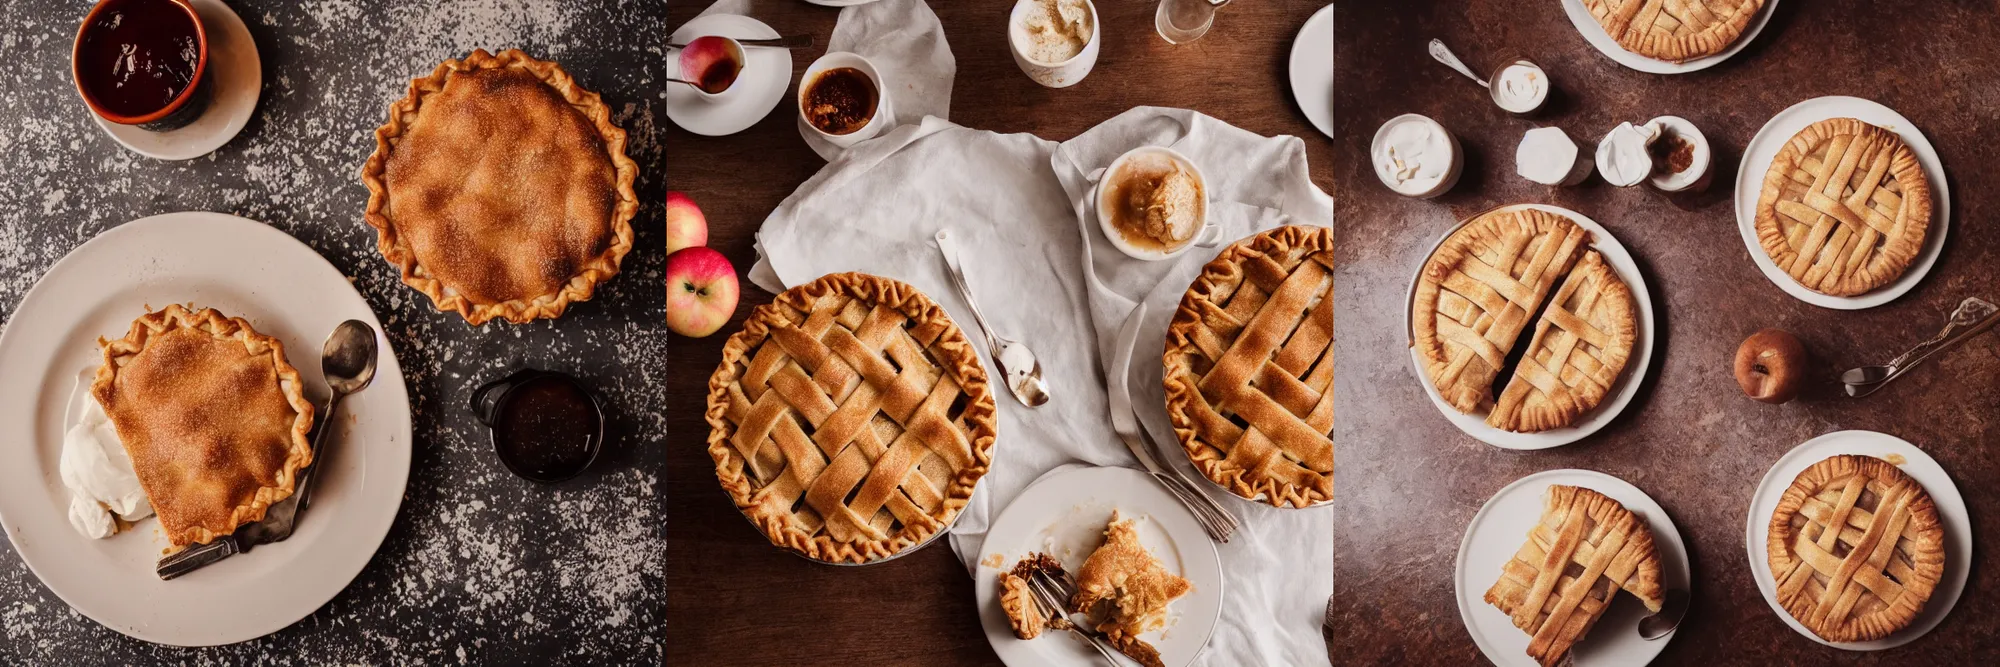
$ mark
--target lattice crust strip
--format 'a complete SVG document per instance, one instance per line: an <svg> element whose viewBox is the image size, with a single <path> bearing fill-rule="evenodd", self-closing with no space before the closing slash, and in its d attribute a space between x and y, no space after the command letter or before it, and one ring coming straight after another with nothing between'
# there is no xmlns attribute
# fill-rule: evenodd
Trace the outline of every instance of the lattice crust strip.
<svg viewBox="0 0 2000 667"><path fill-rule="evenodd" d="M1637 336L1633 299L1628 286L1595 250L1587 250L1539 318L1533 338L1486 422L1493 427L1520 432L1537 432L1569 425L1602 402L1625 367Z"/></svg>
<svg viewBox="0 0 2000 667"><path fill-rule="evenodd" d="M1657 612L1663 604L1660 561L1653 538L1643 519L1615 501L1591 489L1555 484L1546 491L1544 512L1519 551L1504 565L1501 577L1483 598L1512 618L1516 626L1532 636L1527 653L1543 665L1556 665L1600 617L1617 591L1622 589L1640 599L1650 609Z"/></svg>
<svg viewBox="0 0 2000 667"><path fill-rule="evenodd" d="M1932 501L1922 486L1889 463L1873 457L1846 455L1829 458L1803 471L1785 493L1772 517L1767 547L1779 603L1803 625L1828 641L1847 642L1880 639L1908 625L1921 611L1941 577L1944 563L1943 532Z"/></svg>

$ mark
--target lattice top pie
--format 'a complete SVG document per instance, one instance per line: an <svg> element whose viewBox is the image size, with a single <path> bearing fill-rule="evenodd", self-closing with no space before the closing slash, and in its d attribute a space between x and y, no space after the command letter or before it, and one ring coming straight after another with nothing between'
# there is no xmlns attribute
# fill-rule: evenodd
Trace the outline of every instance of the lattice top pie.
<svg viewBox="0 0 2000 667"><path fill-rule="evenodd" d="M379 251L400 269L402 281L427 295L440 311L456 312L476 326L497 317L516 323L560 316L570 303L589 300L598 284L616 275L634 237L629 222L639 207L633 187L638 165L625 155L626 134L610 119L610 111L597 94L582 88L555 63L534 59L515 49L495 55L478 49L465 59L445 61L430 75L412 80L407 96L390 106L389 121L375 132L377 148L362 168L362 178L371 195L364 219L377 230Z"/></svg>
<svg viewBox="0 0 2000 667"><path fill-rule="evenodd" d="M1764 4L1764 0L1583 0L1584 5L1610 36L1628 51L1651 58L1678 63L1721 53L1735 42Z"/></svg>
<svg viewBox="0 0 2000 667"><path fill-rule="evenodd" d="M1914 152L1893 132L1849 117L1818 121L1793 136L1778 153L1766 175L1756 209L1755 227L1762 247L1777 266L1807 288L1837 297L1866 293L1901 277L1922 248L1932 216L1931 186Z"/></svg>
<svg viewBox="0 0 2000 667"><path fill-rule="evenodd" d="M1538 319L1534 336L1487 420L1490 425L1514 432L1536 432L1569 425L1602 401L1625 366L1636 337L1631 291L1595 250L1586 250Z"/></svg>
<svg viewBox="0 0 2000 667"><path fill-rule="evenodd" d="M1163 359L1168 412L1178 438L1203 474L1238 495L1280 507L1306 507L1332 499L1333 354L1332 237L1330 229L1286 225L1233 244L1208 264L1188 289L1168 328Z"/></svg>
<svg viewBox="0 0 2000 667"><path fill-rule="evenodd" d="M1656 613L1664 603L1661 563L1653 538L1643 519L1616 501L1588 488L1554 485L1547 490L1545 510L1520 550L1505 564L1501 577L1487 592L1483 599L1511 616L1515 625L1532 636L1527 653L1544 666L1558 664L1610 606L1611 599L1620 589L1635 596Z"/></svg>
<svg viewBox="0 0 2000 667"><path fill-rule="evenodd" d="M1785 492L1770 522L1767 555L1780 604L1803 625L1830 642L1854 642L1881 639L1909 625L1920 612L1942 576L1944 564L1944 533L1932 500L1921 485L1888 462L1869 456L1843 455L1825 459L1802 472Z"/></svg>
<svg viewBox="0 0 2000 667"><path fill-rule="evenodd" d="M893 556L950 526L988 469L995 435L995 406L984 369L963 334L940 307L908 284L858 273L831 274L778 295L772 303L758 308L724 347L722 362L710 380L706 418L711 427L708 448L722 486L773 543L819 561L865 563Z"/></svg>
<svg viewBox="0 0 2000 667"><path fill-rule="evenodd" d="M303 383L277 339L257 333L245 319L227 317L213 309L191 310L175 304L139 317L123 339L99 339L103 360L90 390L111 421L171 545L178 548L230 534L241 525L262 520L269 507L293 494L296 474L313 460L309 437L315 409L303 396Z"/></svg>

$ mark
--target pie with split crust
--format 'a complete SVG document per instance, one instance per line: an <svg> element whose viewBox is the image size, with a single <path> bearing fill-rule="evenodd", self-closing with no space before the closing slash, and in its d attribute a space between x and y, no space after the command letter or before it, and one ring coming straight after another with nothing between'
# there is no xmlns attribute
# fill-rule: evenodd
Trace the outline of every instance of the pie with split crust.
<svg viewBox="0 0 2000 667"><path fill-rule="evenodd" d="M1784 493L1770 521L1767 555L1779 603L1800 623L1828 642L1857 642L1881 639L1909 625L1918 615L1941 579L1945 560L1944 533L1933 502L1924 488L1894 465L1871 456L1843 455L1825 459L1802 472Z"/></svg>
<svg viewBox="0 0 2000 667"><path fill-rule="evenodd" d="M1494 427L1517 432L1537 432L1569 425L1602 401L1625 366L1636 336L1631 291L1595 250L1586 250L1538 319L1534 336L1486 422Z"/></svg>
<svg viewBox="0 0 2000 667"><path fill-rule="evenodd" d="M721 364L710 379L706 418L711 427L708 445L720 482L742 512L776 545L823 562L869 563L893 556L949 527L989 468L995 435L995 405L983 366L961 331L938 305L909 285L891 279L843 272L789 290L757 309L725 345Z"/></svg>
<svg viewBox="0 0 2000 667"><path fill-rule="evenodd" d="M1546 491L1544 512L1519 551L1505 565L1500 579L1488 590L1483 599L1511 617L1515 625L1532 637L1526 653L1544 666L1557 665L1602 615L1620 589L1636 597L1651 611L1658 612L1664 603L1661 565L1653 537L1644 520L1616 501L1591 489L1555 484Z"/></svg>
<svg viewBox="0 0 2000 667"><path fill-rule="evenodd" d="M257 333L245 319L228 317L211 308L194 311L177 304L138 317L122 339L99 339L103 359L90 391L106 412L172 547L177 549L233 533L239 526L263 520L267 508L293 494L297 473L314 459L308 435L314 420L314 408L303 395L303 383L279 340Z"/></svg>
<svg viewBox="0 0 2000 667"><path fill-rule="evenodd" d="M1868 292L1902 277L1923 246L1932 216L1931 186L1914 152L1894 132L1849 117L1818 121L1793 136L1778 153L1766 175L1756 209L1755 228L1763 249L1778 267L1808 289L1834 296L1853 296Z"/></svg>
<svg viewBox="0 0 2000 667"><path fill-rule="evenodd" d="M478 49L465 59L445 61L430 75L412 80L407 96L390 106L388 122L376 131L376 148L360 173L371 195L364 219L377 230L378 247L408 285L424 293L440 311L456 312L474 326L499 317L515 323L560 316L571 303L589 300L598 286L616 275L634 240L630 221L639 206L633 187L638 165L625 155L626 133L611 120L610 111L597 94L582 88L559 66L511 49L496 55Z"/></svg>
<svg viewBox="0 0 2000 667"><path fill-rule="evenodd" d="M1242 498L1262 501L1276 507L1308 507L1332 500L1334 453L1330 435L1334 421L1333 364L1332 232L1324 227L1283 226L1237 242L1210 261L1188 289L1167 329L1163 359L1167 409L1177 436L1198 470Z"/></svg>
<svg viewBox="0 0 2000 667"><path fill-rule="evenodd" d="M1138 635L1164 625L1169 604L1191 591L1192 583L1170 571L1139 541L1134 520L1122 518L1115 509L1105 531L1105 542L1092 553L1076 574L1077 591L1070 601L1072 612L1103 617L1097 628L1120 652L1149 667L1163 667L1157 650Z"/></svg>
<svg viewBox="0 0 2000 667"><path fill-rule="evenodd" d="M1729 48L1741 35L1755 15L1761 10L1765 0L1583 0L1584 6L1612 38L1627 51L1651 58L1678 63L1718 54Z"/></svg>

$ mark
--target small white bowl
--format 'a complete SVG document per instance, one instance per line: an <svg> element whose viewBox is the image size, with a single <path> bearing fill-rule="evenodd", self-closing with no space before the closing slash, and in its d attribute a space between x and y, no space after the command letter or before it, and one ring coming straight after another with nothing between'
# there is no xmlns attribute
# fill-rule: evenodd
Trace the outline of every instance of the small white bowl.
<svg viewBox="0 0 2000 667"><path fill-rule="evenodd" d="M1370 168L1382 183L1392 191L1405 196L1424 199L1436 197L1451 189L1460 177L1463 164L1463 151L1456 136L1435 120L1421 114L1407 113L1387 120L1372 137L1369 154ZM1390 129L1400 124L1413 122L1424 123L1447 138L1451 152L1449 165L1445 174L1430 188L1420 191L1408 191L1400 189L1384 174L1376 163L1376 156L1382 153L1382 146Z"/></svg>
<svg viewBox="0 0 2000 667"><path fill-rule="evenodd" d="M1018 0L1011 11L1007 26L1007 38L1011 53L1019 68L1038 84L1053 88L1064 88L1081 81L1093 68L1098 55L1101 41L1102 26L1093 2L1085 0L1085 5L1090 11L1091 35L1080 52L1070 59L1056 63L1045 63L1031 59L1026 53L1019 38L1023 33L1019 28L1024 20L1024 13L1036 0Z"/></svg>
<svg viewBox="0 0 2000 667"><path fill-rule="evenodd" d="M802 124L822 138L835 145L844 148L873 137L881 131L886 124L889 111L889 89L873 64L864 57L854 53L841 51L828 53L813 62L801 77L795 97L795 106ZM805 116L805 105L807 90L823 71L849 66L860 71L874 84L877 94L876 108L870 118L860 129L844 134L830 134L815 125Z"/></svg>
<svg viewBox="0 0 2000 667"><path fill-rule="evenodd" d="M1687 169L1675 174L1655 174L1649 177L1648 184L1664 192L1678 192L1695 188L1706 180L1712 159L1711 146L1699 129L1688 120L1675 116L1662 116L1654 119L1673 134L1689 142L1693 147L1692 161Z"/></svg>
<svg viewBox="0 0 2000 667"><path fill-rule="evenodd" d="M1213 247L1220 242L1220 226L1212 222L1209 214L1209 185L1198 165L1188 157L1167 147L1157 146L1142 146L1128 151L1115 160L1100 174L1092 196L1095 203L1095 211L1102 234L1121 252L1135 259L1146 261L1157 261L1175 257L1194 247ZM1138 247L1126 240L1123 233L1112 223L1113 209L1105 185L1129 161L1137 156L1158 155L1173 161L1193 174L1201 192L1202 200L1197 225L1199 229L1188 242L1170 250L1161 250Z"/></svg>

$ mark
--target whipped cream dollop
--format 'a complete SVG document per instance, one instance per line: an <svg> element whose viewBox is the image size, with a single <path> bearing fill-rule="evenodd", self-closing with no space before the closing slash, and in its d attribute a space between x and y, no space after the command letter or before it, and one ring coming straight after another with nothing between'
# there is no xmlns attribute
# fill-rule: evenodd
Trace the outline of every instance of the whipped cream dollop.
<svg viewBox="0 0 2000 667"><path fill-rule="evenodd" d="M1659 136L1661 127L1656 123L1649 123L1644 126L1636 126L1629 122L1623 122L1609 133L1599 144L1596 151L1597 168L1606 181L1614 186L1625 187L1638 184L1648 178L1654 170L1653 160L1648 148L1649 144Z"/></svg>
<svg viewBox="0 0 2000 667"><path fill-rule="evenodd" d="M1537 65L1524 61L1517 61L1501 70L1492 83L1492 92L1496 103L1508 112L1525 113L1535 110L1546 100L1550 89L1549 81L1544 71Z"/></svg>
<svg viewBox="0 0 2000 667"><path fill-rule="evenodd" d="M1061 63L1079 55L1087 44L1093 32L1091 13L1084 0L1034 0L1025 12L1017 36L1022 42L1022 51L1032 60L1043 63Z"/></svg>
<svg viewBox="0 0 2000 667"><path fill-rule="evenodd" d="M1446 177L1455 159L1454 152L1449 136L1433 122L1421 117L1404 117L1390 121L1381 141L1376 145L1373 159L1379 177L1394 190L1402 194L1419 195L1435 189Z"/></svg>
<svg viewBox="0 0 2000 667"><path fill-rule="evenodd" d="M69 403L71 423L65 433L59 466L61 479L71 493L68 515L70 523L80 534L93 539L108 537L118 532L119 524L114 518L130 523L152 516L152 508L135 474L131 461L105 411L88 389L93 375L87 372L79 377Z"/></svg>

